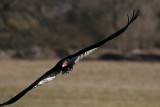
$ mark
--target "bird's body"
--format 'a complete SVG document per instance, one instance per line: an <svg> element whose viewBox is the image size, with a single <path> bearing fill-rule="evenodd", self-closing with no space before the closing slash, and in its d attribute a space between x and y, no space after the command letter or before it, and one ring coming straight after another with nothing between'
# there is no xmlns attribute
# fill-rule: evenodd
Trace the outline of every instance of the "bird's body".
<svg viewBox="0 0 160 107"><path fill-rule="evenodd" d="M87 56L91 53L98 49L99 47L108 41L118 36L123 33L134 20L138 17L139 13L139 11L137 11L136 14L133 12L133 17L132 15L131 21L128 16L128 21L127 25L122 28L110 36L103 40L90 46L83 49L72 55L66 57L61 60L51 69L47 72L34 82L31 85L21 92L14 97L9 100L8 101L1 104L0 105L1 106L7 105L11 104L15 102L25 95L27 92L36 87L46 83L52 80L56 77L57 74L61 73L62 70L62 74L68 73L72 70L74 65L81 59Z"/></svg>

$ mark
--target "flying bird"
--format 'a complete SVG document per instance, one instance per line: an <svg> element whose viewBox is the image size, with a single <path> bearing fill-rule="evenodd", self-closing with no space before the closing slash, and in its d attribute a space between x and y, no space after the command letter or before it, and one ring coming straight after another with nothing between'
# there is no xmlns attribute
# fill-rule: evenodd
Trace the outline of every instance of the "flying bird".
<svg viewBox="0 0 160 107"><path fill-rule="evenodd" d="M28 87L18 94L9 100L1 104L0 105L1 106L8 105L13 103L17 101L22 97L29 91L32 89L44 84L52 80L56 77L56 75L60 74L62 71L62 74L66 74L70 72L73 68L74 65L81 59L87 56L91 53L95 51L98 48L107 42L123 33L134 20L138 17L140 12L138 11L140 10L136 11L136 14L133 10L133 14L131 20L127 14L128 18L128 23L123 27L119 30L103 40L99 42L85 48L72 55L70 55L60 60L56 65L34 82Z"/></svg>

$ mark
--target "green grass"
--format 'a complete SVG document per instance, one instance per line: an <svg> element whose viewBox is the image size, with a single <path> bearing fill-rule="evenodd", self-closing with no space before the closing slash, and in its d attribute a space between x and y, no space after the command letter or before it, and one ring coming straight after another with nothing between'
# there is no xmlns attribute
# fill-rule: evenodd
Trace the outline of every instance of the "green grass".
<svg viewBox="0 0 160 107"><path fill-rule="evenodd" d="M71 74L65 75L60 74L51 82L42 86L32 90L28 93L21 99L9 107L160 107L160 62L132 62L124 61L120 62L108 61L80 61L74 68ZM9 99L21 91L29 85L39 77L53 66L55 65L57 61L48 60L46 61L14 60L0 60L0 103Z"/></svg>

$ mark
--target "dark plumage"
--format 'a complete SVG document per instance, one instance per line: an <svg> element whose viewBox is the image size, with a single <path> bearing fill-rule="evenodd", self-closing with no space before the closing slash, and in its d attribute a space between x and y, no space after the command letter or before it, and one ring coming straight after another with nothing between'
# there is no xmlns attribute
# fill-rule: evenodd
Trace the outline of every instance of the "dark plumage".
<svg viewBox="0 0 160 107"><path fill-rule="evenodd" d="M62 71L63 75L65 73L69 73L73 68L74 64L78 62L78 61L84 57L85 57L94 51L102 45L108 41L118 36L123 33L134 20L138 17L139 13L139 12L138 10L135 14L133 10L133 15L131 19L130 20L128 15L128 21L127 25L126 25L122 28L116 32L105 39L88 47L87 47L72 55L66 57L61 60L51 69L43 75L33 83L27 88L18 94L14 97L7 101L1 104L0 105L1 106L8 105L13 103L20 99L22 97L29 91L33 88L41 85L54 79L56 75L60 73Z"/></svg>

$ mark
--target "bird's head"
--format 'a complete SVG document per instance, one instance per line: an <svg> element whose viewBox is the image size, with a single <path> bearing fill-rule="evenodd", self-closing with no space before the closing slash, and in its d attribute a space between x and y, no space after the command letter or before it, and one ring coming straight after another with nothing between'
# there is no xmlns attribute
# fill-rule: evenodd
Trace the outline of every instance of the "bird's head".
<svg viewBox="0 0 160 107"><path fill-rule="evenodd" d="M65 58L63 59L62 59L60 64L62 73L67 73L67 72L72 70L73 69L73 65L76 64L74 62L76 61L72 58Z"/></svg>

